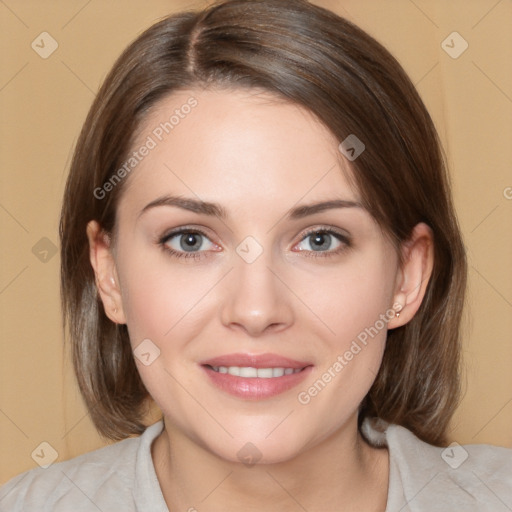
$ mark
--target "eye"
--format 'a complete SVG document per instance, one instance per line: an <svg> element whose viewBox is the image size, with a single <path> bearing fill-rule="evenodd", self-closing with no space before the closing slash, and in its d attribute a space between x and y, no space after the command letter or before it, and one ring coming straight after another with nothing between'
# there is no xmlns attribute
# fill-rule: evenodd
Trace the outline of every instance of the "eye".
<svg viewBox="0 0 512 512"><path fill-rule="evenodd" d="M167 234L162 237L159 242L163 248L174 256L179 257L188 257L199 258L204 251L215 249L217 246L211 242L206 234L199 230L195 229L190 229L182 228L178 230Z"/></svg>
<svg viewBox="0 0 512 512"><path fill-rule="evenodd" d="M299 251L303 251L321 253L327 253L325 256L336 254L341 252L351 245L348 237L331 229L319 229L317 228L306 233L299 244L297 246ZM318 256L323 255L324 254L318 254Z"/></svg>

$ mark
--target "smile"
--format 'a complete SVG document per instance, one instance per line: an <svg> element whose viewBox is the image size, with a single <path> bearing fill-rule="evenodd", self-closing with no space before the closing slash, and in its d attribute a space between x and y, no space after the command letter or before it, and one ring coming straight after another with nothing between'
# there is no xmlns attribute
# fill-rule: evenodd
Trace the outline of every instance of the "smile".
<svg viewBox="0 0 512 512"><path fill-rule="evenodd" d="M303 369L299 368L283 368L285 367L267 368L241 367L235 366L213 366L212 369L216 372L223 374L227 374L247 378L276 378L295 373L299 373Z"/></svg>
<svg viewBox="0 0 512 512"><path fill-rule="evenodd" d="M217 390L240 399L256 401L274 397L300 385L311 373L314 367L311 361L304 360L300 361L274 354L267 353L263 354L227 354L201 361L200 365L207 377L208 382Z"/></svg>

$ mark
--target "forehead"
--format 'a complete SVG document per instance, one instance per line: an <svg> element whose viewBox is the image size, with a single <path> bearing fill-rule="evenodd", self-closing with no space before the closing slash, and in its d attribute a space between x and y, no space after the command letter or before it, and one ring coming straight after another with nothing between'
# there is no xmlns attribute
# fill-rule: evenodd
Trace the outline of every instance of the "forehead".
<svg viewBox="0 0 512 512"><path fill-rule="evenodd" d="M339 198L355 201L359 200L357 192L349 182L350 169L338 150L338 142L330 131L307 110L269 93L256 90L187 90L174 93L155 104L142 123L131 151L143 154L128 179L127 189L123 195L131 204L148 202L165 193L181 194L219 202L235 209L254 208L254 202L259 201L259 208L265 208L267 203L278 204L289 207L303 198L312 200ZM149 150L140 151L145 145Z"/></svg>

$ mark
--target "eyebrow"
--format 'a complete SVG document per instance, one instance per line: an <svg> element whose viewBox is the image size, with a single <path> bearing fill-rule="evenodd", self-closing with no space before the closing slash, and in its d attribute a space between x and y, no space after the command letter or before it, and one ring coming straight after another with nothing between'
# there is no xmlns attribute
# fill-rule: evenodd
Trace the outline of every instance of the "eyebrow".
<svg viewBox="0 0 512 512"><path fill-rule="evenodd" d="M176 207L199 214L211 216L216 216L223 220L228 218L227 212L220 204L178 196L165 195L156 199L145 206L140 212L138 218L148 211L157 207L167 206ZM307 205L303 205L290 209L285 216L290 220L297 220L326 210L338 208L364 208L362 204L356 201L338 199L335 199Z"/></svg>

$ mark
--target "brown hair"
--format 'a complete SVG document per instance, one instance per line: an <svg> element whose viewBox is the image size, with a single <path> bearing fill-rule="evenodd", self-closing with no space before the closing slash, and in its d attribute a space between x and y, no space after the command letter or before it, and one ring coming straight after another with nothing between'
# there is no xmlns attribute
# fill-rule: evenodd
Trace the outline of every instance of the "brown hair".
<svg viewBox="0 0 512 512"><path fill-rule="evenodd" d="M360 420L372 415L407 428L429 443L442 444L459 395L459 334L466 279L465 253L453 208L449 185L438 138L429 114L403 69L384 47L360 29L331 12L302 0L231 0L216 4L199 13L188 12L170 16L150 27L123 52L108 75L91 108L76 147L66 187L61 217L61 285L64 320L70 331L74 364L79 386L94 423L101 435L116 439L143 432L148 394L135 367L126 326L113 324L106 316L95 286L95 277L88 258L87 221L97 220L107 234L114 231L117 206L124 183L120 183L101 199L93 192L109 180L124 162L147 110L172 92L195 86L222 86L264 89L311 110L340 141L355 133L367 148L350 166L365 206L397 246L408 238L417 222L426 222L434 232L435 263L423 302L415 317L406 325L389 332L382 365L374 383L360 408Z"/></svg>

